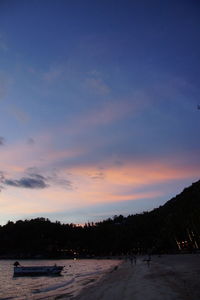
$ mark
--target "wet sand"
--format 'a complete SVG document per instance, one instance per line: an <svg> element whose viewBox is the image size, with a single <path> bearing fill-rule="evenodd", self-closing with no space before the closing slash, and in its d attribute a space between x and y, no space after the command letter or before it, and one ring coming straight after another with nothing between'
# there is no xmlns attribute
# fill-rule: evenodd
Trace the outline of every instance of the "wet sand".
<svg viewBox="0 0 200 300"><path fill-rule="evenodd" d="M132 264L128 261L124 262L114 269L111 270L98 281L82 290L81 294L69 299L80 300L145 300L200 300L200 254L187 254L183 255L164 255L160 257L156 256L152 256L149 267L144 257L138 257L136 265Z"/></svg>

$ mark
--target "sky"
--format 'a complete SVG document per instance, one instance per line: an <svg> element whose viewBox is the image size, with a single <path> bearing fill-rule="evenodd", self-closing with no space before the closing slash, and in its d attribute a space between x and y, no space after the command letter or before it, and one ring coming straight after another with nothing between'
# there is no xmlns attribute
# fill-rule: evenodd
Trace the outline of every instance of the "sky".
<svg viewBox="0 0 200 300"><path fill-rule="evenodd" d="M199 93L200 89L200 5L199 1L179 0L174 1L124 0L83 0L36 0L28 1L0 0L0 224L4 225L10 220L29 219L37 217L43 217L67 223L83 224L87 222L97 222L121 214L125 216L150 210L164 204L168 200L199 179L200 175L200 110L196 109L200 101Z"/></svg>

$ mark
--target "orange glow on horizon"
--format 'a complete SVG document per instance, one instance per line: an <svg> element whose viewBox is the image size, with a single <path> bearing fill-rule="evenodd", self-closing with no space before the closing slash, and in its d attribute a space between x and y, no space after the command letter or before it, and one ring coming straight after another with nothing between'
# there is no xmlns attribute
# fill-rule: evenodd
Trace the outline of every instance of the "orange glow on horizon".
<svg viewBox="0 0 200 300"><path fill-rule="evenodd" d="M63 183L59 185L59 181L49 181L49 187L42 189L21 188L7 185L1 192L1 202L0 207L2 212L15 214L48 213L65 210L74 209L90 205L116 203L122 201L127 201L145 199L152 199L156 197L164 196L163 191L158 189L158 184L168 183L174 180L180 180L194 178L194 176L199 177L199 167L177 167L176 164L170 164L161 160L139 162L129 161L125 161L121 164L115 164L110 161L101 161L101 168L94 164L75 164L67 167L61 164L57 172L61 179L68 180L71 185L65 187ZM2 164L2 172L5 168L5 176L13 180L27 176L26 168L33 166L43 169L44 178L50 178L51 164L53 165L61 159L71 157L78 157L85 152L81 149L74 152L72 150L60 151L51 150L47 151L45 156L45 148L35 147L30 149L29 145L19 145L15 147L8 147L2 148L1 158ZM44 161L37 157L45 157ZM153 185L157 185L154 190Z"/></svg>

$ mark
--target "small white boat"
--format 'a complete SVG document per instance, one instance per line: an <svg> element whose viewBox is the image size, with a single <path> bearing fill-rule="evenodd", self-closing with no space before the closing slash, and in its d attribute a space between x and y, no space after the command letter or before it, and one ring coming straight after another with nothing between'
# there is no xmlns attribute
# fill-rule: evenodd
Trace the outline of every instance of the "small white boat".
<svg viewBox="0 0 200 300"><path fill-rule="evenodd" d="M47 276L52 275L60 275L61 271L63 270L64 266L59 266L56 265L52 266L14 266L14 276L39 276L43 275Z"/></svg>

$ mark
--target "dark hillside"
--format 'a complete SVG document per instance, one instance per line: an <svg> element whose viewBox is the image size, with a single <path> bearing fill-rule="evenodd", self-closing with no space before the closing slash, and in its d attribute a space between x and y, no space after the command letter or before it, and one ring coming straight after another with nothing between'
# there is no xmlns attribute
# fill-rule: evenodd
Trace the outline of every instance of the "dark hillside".
<svg viewBox="0 0 200 300"><path fill-rule="evenodd" d="M200 180L199 182L194 183L189 187L184 189L183 192L170 200L164 205L158 209L160 214L165 218L164 226L165 230L169 231L172 236L173 233L176 239L179 244L179 248L184 249L191 247L192 249L200 247Z"/></svg>
<svg viewBox="0 0 200 300"><path fill-rule="evenodd" d="M121 215L96 223L87 224L83 227L72 224L61 224L59 221L54 223L44 218L13 222L9 222L5 225L0 227L0 257L27 257L25 258L53 257L57 258L78 256L83 257L87 257L111 255L120 255L130 253L156 253L193 252L200 249L200 180L189 187L184 189L182 193L171 199L162 206L151 211L125 217Z"/></svg>

